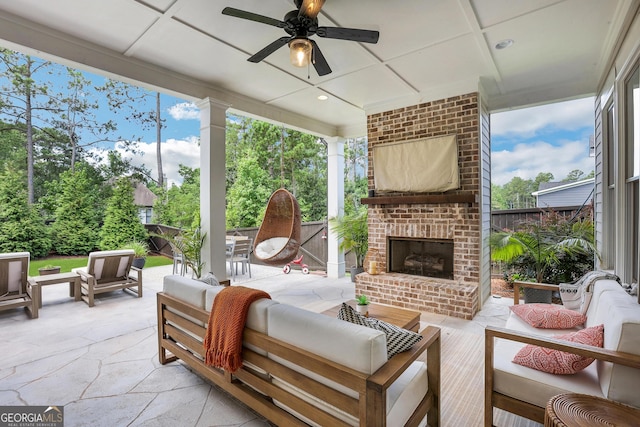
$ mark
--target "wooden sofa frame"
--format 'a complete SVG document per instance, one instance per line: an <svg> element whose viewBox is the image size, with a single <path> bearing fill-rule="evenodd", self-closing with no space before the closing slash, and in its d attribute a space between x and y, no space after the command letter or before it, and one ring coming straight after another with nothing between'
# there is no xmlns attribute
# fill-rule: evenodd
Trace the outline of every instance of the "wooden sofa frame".
<svg viewBox="0 0 640 427"><path fill-rule="evenodd" d="M243 367L233 374L204 364L202 342L206 327L209 317L208 312L162 292L157 294L159 359L163 365L181 358L189 367L212 383L224 390L276 425L306 426L307 424L276 405L273 400L281 402L292 410L321 425L344 426L349 425L327 412L304 401L295 394L273 385L269 378L273 375L342 410L358 418L361 426L386 426L386 392L390 385L416 360L426 352L429 387L428 392L405 425L417 426L426 414L429 425L433 427L440 425L440 329L428 326L422 333L423 339L410 350L395 356L373 374L369 376L262 333L246 328L244 334L243 357L245 361L265 372L260 373L250 367ZM256 350L269 353L358 392L359 398L353 398L260 354ZM253 346L254 350L250 350L247 345ZM191 319L175 313L179 312Z"/></svg>
<svg viewBox="0 0 640 427"><path fill-rule="evenodd" d="M501 328L488 326L485 329L485 399L484 426L489 427L493 426L493 407L498 408L529 419L539 423L544 424L545 407L537 406L494 391L493 370L495 339L505 339L562 351L604 361L640 369L640 356L624 352L614 351L592 346L576 343L569 343L568 341ZM519 292L519 287L532 287L537 289L558 290L558 286L540 283L514 282L514 304L518 304L516 296Z"/></svg>

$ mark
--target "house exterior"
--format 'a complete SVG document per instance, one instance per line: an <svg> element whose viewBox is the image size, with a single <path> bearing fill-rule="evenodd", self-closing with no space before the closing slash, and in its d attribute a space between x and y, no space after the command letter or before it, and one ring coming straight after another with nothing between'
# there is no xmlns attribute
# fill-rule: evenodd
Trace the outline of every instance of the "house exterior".
<svg viewBox="0 0 640 427"><path fill-rule="evenodd" d="M591 204L593 197L595 182L594 178L569 183L561 182L553 182L541 183L538 191L532 193L536 198L536 207L543 208L548 208L572 206L579 206Z"/></svg>
<svg viewBox="0 0 640 427"><path fill-rule="evenodd" d="M608 69L601 76L601 84L596 95L594 109L595 127L595 202L596 240L601 257L598 263L599 268L614 271L625 283L638 283L640 266L640 18L637 13L629 18L632 22L628 32L619 40L615 54Z"/></svg>
<svg viewBox="0 0 640 427"><path fill-rule="evenodd" d="M142 224L147 224L151 223L154 203L157 197L152 191L141 182L136 182L134 190L134 204L138 209L138 214Z"/></svg>

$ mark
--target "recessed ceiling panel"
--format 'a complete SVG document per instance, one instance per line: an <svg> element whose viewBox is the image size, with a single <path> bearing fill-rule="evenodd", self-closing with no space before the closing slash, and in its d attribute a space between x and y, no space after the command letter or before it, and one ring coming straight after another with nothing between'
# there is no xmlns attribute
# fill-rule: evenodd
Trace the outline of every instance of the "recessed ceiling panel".
<svg viewBox="0 0 640 427"><path fill-rule="evenodd" d="M180 73L192 76L220 88L236 92L261 101L266 101L308 86L305 82L287 75L265 64L255 64L245 61L241 53L201 33L192 31L187 27L175 21L168 21L162 29L157 28L145 35L144 41L139 44L135 52L136 58L158 64Z"/></svg>
<svg viewBox="0 0 640 427"><path fill-rule="evenodd" d="M483 57L474 39L470 34L420 50L388 62L389 66L405 78L409 84L421 91L428 91L437 86L447 86L460 81L479 80L479 76L491 75L491 71Z"/></svg>
<svg viewBox="0 0 640 427"><path fill-rule="evenodd" d="M326 12L342 26L356 26L368 24L381 33L379 41L376 45L363 44L384 61L418 50L430 45L470 32L470 27L457 1L445 0L402 0L401 2L385 0L372 0L364 2L348 1L339 1L327 2L323 8Z"/></svg>
<svg viewBox="0 0 640 427"><path fill-rule="evenodd" d="M576 7L577 3L570 1L563 2L537 11L513 21L509 21L492 27L485 35L488 44L502 80L504 91L518 91L538 86L547 87L560 81L590 81L595 90L599 73L597 67L602 65L600 48L603 44L615 7L614 2L607 2L582 0L578 2L585 7ZM493 47L497 42L507 38L514 39L514 44L507 49L497 50ZM567 16L572 16L571 21L567 21Z"/></svg>
<svg viewBox="0 0 640 427"><path fill-rule="evenodd" d="M37 0L0 0L0 9L19 15L26 15L34 22L111 49L120 52L125 51L134 40L159 18L159 13L138 3L128 0L88 1L66 0L49 1Z"/></svg>
<svg viewBox="0 0 640 427"><path fill-rule="evenodd" d="M366 116L363 110L348 104L337 98L317 88L309 88L288 95L272 102L270 104L278 107L291 110L292 105L295 112L338 126L345 126L360 123L362 128L366 128ZM324 101L317 100L317 96L324 95L328 95L328 99Z"/></svg>
<svg viewBox="0 0 640 427"><path fill-rule="evenodd" d="M559 1L557 0L471 0L471 4L478 19L480 27L484 29L493 25L520 17L536 10L545 8Z"/></svg>
<svg viewBox="0 0 640 427"><path fill-rule="evenodd" d="M399 78L395 75L384 65L378 65L363 69L353 73L339 77L321 84L320 88L341 98L346 100L355 105L362 107L389 99L393 99L409 95L415 94L415 92Z"/></svg>

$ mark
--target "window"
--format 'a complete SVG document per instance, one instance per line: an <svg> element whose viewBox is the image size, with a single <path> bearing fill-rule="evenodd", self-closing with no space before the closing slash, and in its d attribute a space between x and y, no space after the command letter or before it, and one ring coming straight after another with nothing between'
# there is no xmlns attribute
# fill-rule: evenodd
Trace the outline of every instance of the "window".
<svg viewBox="0 0 640 427"><path fill-rule="evenodd" d="M603 114L605 155L604 161L606 181L603 184L603 194L604 204L603 208L604 218L603 260L602 268L610 269L614 269L615 263L616 221L616 200L615 196L616 180L616 163L615 154L616 142L614 130L615 123L614 104L612 98L605 108Z"/></svg>
<svg viewBox="0 0 640 427"><path fill-rule="evenodd" d="M629 254L630 258L624 275L633 282L638 283L639 259L639 239L640 187L639 183L640 177L640 69L637 65L629 79L625 80L624 97L625 112L624 117L625 128L626 162L626 224L628 240L625 246L630 249Z"/></svg>

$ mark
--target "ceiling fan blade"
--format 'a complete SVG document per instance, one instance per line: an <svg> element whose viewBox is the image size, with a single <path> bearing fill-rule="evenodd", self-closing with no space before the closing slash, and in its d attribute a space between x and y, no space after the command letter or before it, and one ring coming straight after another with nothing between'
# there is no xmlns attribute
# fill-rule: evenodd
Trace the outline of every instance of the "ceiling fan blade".
<svg viewBox="0 0 640 427"><path fill-rule="evenodd" d="M379 36L379 32L370 30L357 29L338 27L318 27L316 33L320 37L355 41L360 42L372 43L374 44L378 42Z"/></svg>
<svg viewBox="0 0 640 427"><path fill-rule="evenodd" d="M325 0L303 0L301 7L299 9L299 15L303 15L309 18L315 18L319 13L325 2Z"/></svg>
<svg viewBox="0 0 640 427"><path fill-rule="evenodd" d="M312 57L314 67L319 76L323 76L331 73L332 71L325 58L321 52L318 45L314 40L310 40L313 46L313 50Z"/></svg>
<svg viewBox="0 0 640 427"><path fill-rule="evenodd" d="M291 37L286 36L278 39L273 42L252 56L247 59L250 62L257 63L261 61L281 47L288 43Z"/></svg>
<svg viewBox="0 0 640 427"><path fill-rule="evenodd" d="M222 14L257 22L281 28L285 28L287 25L285 22L272 18L250 12L245 11L229 7L225 7L222 11Z"/></svg>

